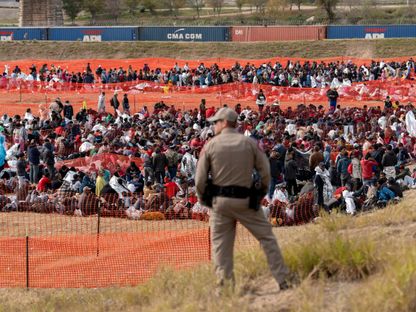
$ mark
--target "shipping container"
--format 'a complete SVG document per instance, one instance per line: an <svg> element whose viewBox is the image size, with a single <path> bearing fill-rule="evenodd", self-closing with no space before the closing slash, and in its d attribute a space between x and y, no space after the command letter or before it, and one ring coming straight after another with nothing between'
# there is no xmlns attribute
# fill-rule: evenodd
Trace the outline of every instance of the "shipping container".
<svg viewBox="0 0 416 312"><path fill-rule="evenodd" d="M352 25L350 26L328 26L327 33L327 38L330 39L372 39L395 38L412 38L416 37L416 25L384 25L362 26L358 26Z"/></svg>
<svg viewBox="0 0 416 312"><path fill-rule="evenodd" d="M142 41L229 41L229 27L139 27L139 40Z"/></svg>
<svg viewBox="0 0 416 312"><path fill-rule="evenodd" d="M311 40L322 40L326 38L326 26L233 26L231 29L231 41L245 42L260 41L288 41Z"/></svg>
<svg viewBox="0 0 416 312"><path fill-rule="evenodd" d="M89 42L112 41L136 41L138 38L138 27L55 27L48 29L48 40L57 41L80 41Z"/></svg>
<svg viewBox="0 0 416 312"><path fill-rule="evenodd" d="M47 29L45 28L17 28L1 27L0 30L0 41L24 40L47 40Z"/></svg>

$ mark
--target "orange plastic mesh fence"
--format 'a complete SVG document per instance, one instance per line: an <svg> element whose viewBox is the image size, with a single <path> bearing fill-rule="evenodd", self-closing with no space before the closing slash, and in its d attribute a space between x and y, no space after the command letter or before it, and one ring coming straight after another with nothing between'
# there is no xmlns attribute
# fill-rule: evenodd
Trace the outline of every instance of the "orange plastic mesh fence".
<svg viewBox="0 0 416 312"><path fill-rule="evenodd" d="M345 56L340 57L334 57L314 59L309 58L289 57L272 57L265 59L222 58L220 57L188 60L169 58L158 58L120 59L89 59L67 60L45 59L5 61L0 61L0 67L4 69L7 64L11 70L17 65L26 73L33 64L39 69L43 64L54 65L56 69L58 66L63 70L67 70L76 72L85 70L88 62L92 68L96 68L100 65L106 69L123 67L125 70L131 65L133 69L142 69L145 63L152 69L159 68L163 70L168 70L174 67L176 62L181 68L187 63L190 68L197 68L202 62L206 66L210 66L215 63L221 68L231 68L238 61L242 66L248 63L258 66L262 64L279 62L285 65L289 60L302 62L309 61L323 62L327 63L332 62L352 62L357 65L369 65L373 61L380 61L389 62L393 61L400 62L407 62L411 56L406 56L390 58L360 58Z"/></svg>
<svg viewBox="0 0 416 312"><path fill-rule="evenodd" d="M175 86L171 84L164 84L148 81L131 81L120 83L110 83L104 84L99 82L91 84L60 82L37 82L19 81L12 79L6 79L4 78L0 80L0 89L4 94L11 93L15 97L20 99L20 93L27 93L34 94L39 93L45 96L53 96L60 93L66 93L80 95L81 98L83 94L97 94L101 91L111 92L110 95L115 91L124 92L131 95L137 95L139 100L143 94L155 93L163 97L168 97L178 93L183 94L215 94L219 96L226 96L238 99L243 99L247 98L254 99L257 93L260 88L275 99L286 100L294 100L301 101L305 99L308 101L324 100L326 88L310 88L282 87L270 85L262 85L247 83L236 82L210 86ZM398 98L402 99L407 97L413 99L416 97L415 86L413 80L406 80L395 78L390 78L385 80L368 81L339 86L340 96L346 99L360 100L372 98L377 100L386 94L390 94Z"/></svg>
<svg viewBox="0 0 416 312"><path fill-rule="evenodd" d="M239 103L243 105L254 105L256 94L260 87L264 89L269 103L278 99L284 107L295 104L304 103L322 104L326 102L325 89L291 88L284 88L262 85L253 86L252 84L236 83L205 88L193 87L177 87L148 82L129 82L104 85L100 83L93 84L47 83L11 81L1 76L0 83L0 105L3 113L16 114L22 114L29 107L36 114L40 106L47 106L58 96L65 100L69 100L75 109L79 109L86 103L87 107L96 109L98 96L101 90L106 91L112 95L113 90L122 90L130 95L131 111L136 114L144 105L151 105L162 100L168 104L173 104L182 109L197 108L201 99L206 98L208 105L220 106L226 103L232 105ZM68 60L21 60L0 62L0 67L8 66L12 70L17 64L25 73L34 64L39 68L44 64L59 66L65 70L77 72L85 70L88 62L93 69L101 65L105 68L117 68L122 67L126 69L131 65L133 69L143 68L144 64L148 64L152 69L159 67L163 70L168 70L174 67L175 63L182 67L187 62L190 68L195 68L202 62L207 66L217 63L220 68L230 68L237 62L243 65L247 63L258 65L271 62L278 62L285 64L288 60L304 62L312 59L274 57L267 59L251 59L217 58L194 60L183 60L168 58L114 59ZM356 84L340 88L340 103L349 106L376 105L388 95L401 102L414 101L416 92L412 82L397 80L379 81ZM364 59L349 57L334 57L313 60L319 62L345 62L350 61L357 65L370 64L373 59ZM401 62L406 61L411 57L400 57L378 59L387 62L392 61Z"/></svg>
<svg viewBox="0 0 416 312"><path fill-rule="evenodd" d="M100 154L96 154L92 156L80 157L78 158L60 161L55 164L55 167L58 171L62 166L70 167L74 167L84 172L88 171L90 172L97 171L99 167L102 169L106 169L113 173L117 170L116 165L123 170L127 169L131 162L135 162L136 165L141 168L143 163L142 159L138 157L132 157L111 153L102 153Z"/></svg>
<svg viewBox="0 0 416 312"><path fill-rule="evenodd" d="M47 109L52 101L57 97L71 102L76 112L83 107L91 108L97 111L97 101L101 89L107 92L106 110L113 112L109 104L109 100L115 90L122 90L129 95L131 112L136 114L145 104L152 108L154 103L162 101L169 105L174 105L180 109L188 109L197 108L200 102L204 98L209 106L220 106L224 104L235 105L239 103L244 106L248 105L255 106L255 101L259 88L263 89L269 103L279 100L283 107L304 103L323 104L327 102L326 89L318 88L299 88L277 87L269 85L255 85L247 83L232 83L204 88L196 87L184 87L166 86L155 83L145 82L131 82L120 84L111 84L79 85L75 87L69 84L60 84L60 88L45 89L43 85L34 89L20 89L6 88L0 89L0 104L2 113L15 114L24 114L27 108L31 108L34 114L39 114ZM339 103L346 106L379 105L389 94L394 101L398 100L403 103L416 101L416 88L412 81L396 79L387 81L373 81L345 86L338 89L340 96Z"/></svg>
<svg viewBox="0 0 416 312"><path fill-rule="evenodd" d="M192 219L192 215L185 215L166 209L161 213L160 206L167 204L162 200L152 200L151 210L143 213L134 209L127 210L116 195L106 195L106 202L101 202L91 193L78 207L78 202L72 194L67 194L60 204L55 203L56 199L51 195L42 202L18 201L16 207L11 203L4 204L0 216L1 229L0 234L0 287L48 287L99 287L137 285L154 275L156 271L166 266L178 269L191 267L199 263L209 261L209 228L206 222ZM26 234L28 238L28 251L26 251Z"/></svg>
<svg viewBox="0 0 416 312"><path fill-rule="evenodd" d="M99 197L91 193L81 195L71 191L58 190L55 194L42 193L36 196L32 187L18 187L14 177L11 184L2 185L4 194L0 198L0 287L34 287L45 288L72 287L99 287L136 285L144 282L162 268L185 269L210 260L209 219L209 211L195 203L195 197L191 194L185 197L171 199L160 193L155 194L146 199L134 195L130 200L130 206L117 194L103 194ZM305 194L296 204L285 207L276 201L271 210L270 221L278 226L303 224L312 220L318 213L312 208L313 194ZM236 244L238 249L259 245L248 231L238 225ZM14 188L15 193L9 193Z"/></svg>

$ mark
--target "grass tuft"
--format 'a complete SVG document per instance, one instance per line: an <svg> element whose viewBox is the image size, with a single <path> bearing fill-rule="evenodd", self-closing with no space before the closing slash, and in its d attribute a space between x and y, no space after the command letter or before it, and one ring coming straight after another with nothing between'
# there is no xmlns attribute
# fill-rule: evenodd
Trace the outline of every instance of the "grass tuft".
<svg viewBox="0 0 416 312"><path fill-rule="evenodd" d="M396 252L390 258L386 260L387 264L384 272L375 276L366 283L360 286L356 291L351 294L350 298L355 311L387 311L416 311L416 250L409 247L415 244L409 242L409 244L404 244L397 248ZM353 300L359 296L363 299L360 300Z"/></svg>
<svg viewBox="0 0 416 312"><path fill-rule="evenodd" d="M296 245L285 252L285 260L292 271L298 273L302 279L310 276L314 278L325 277L346 280L351 280L362 279L375 271L379 262L379 255L377 255L376 249L371 241L366 238L357 238L351 239L325 233L324 235L320 235Z"/></svg>

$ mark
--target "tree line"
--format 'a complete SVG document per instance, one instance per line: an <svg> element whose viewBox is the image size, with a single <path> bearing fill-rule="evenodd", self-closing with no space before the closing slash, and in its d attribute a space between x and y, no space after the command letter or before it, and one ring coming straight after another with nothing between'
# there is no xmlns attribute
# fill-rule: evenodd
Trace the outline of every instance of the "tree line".
<svg viewBox="0 0 416 312"><path fill-rule="evenodd" d="M113 19L116 23L121 15L126 13L135 18L139 12L149 11L151 13L156 13L156 11L161 9L166 10L177 17L181 8L189 8L194 9L197 17L199 18L204 7L212 8L214 14L220 15L225 4L225 0L63 0L63 8L66 14L71 20L73 24L78 15L83 11L87 12L91 17L92 25L96 22L98 16L104 14ZM272 12L276 10L296 9L301 10L302 4L315 5L323 10L327 16L328 21L332 21L335 15L335 9L340 0L234 0L236 8L241 12L244 7L249 7L251 11L258 13L265 13L268 8ZM346 2L355 0L346 0Z"/></svg>

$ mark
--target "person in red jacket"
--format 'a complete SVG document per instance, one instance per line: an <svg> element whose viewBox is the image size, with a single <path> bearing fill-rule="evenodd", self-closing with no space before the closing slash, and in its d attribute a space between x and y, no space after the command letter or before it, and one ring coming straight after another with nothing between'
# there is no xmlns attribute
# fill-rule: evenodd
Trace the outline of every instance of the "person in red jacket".
<svg viewBox="0 0 416 312"><path fill-rule="evenodd" d="M176 195L179 190L179 188L177 184L169 179L168 177L165 177L165 182L164 186L165 188L165 192L168 198L170 199L176 196Z"/></svg>
<svg viewBox="0 0 416 312"><path fill-rule="evenodd" d="M215 109L213 106L209 108L206 110L206 118L208 118L214 115L215 113Z"/></svg>
<svg viewBox="0 0 416 312"><path fill-rule="evenodd" d="M40 192L46 192L48 188L49 188L51 184L51 180L49 179L49 175L45 173L39 181L37 186L37 190Z"/></svg>
<svg viewBox="0 0 416 312"><path fill-rule="evenodd" d="M373 159L369 153L361 160L363 186L370 185L374 184L374 172L373 168L374 166L378 166L378 163Z"/></svg>

